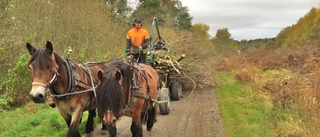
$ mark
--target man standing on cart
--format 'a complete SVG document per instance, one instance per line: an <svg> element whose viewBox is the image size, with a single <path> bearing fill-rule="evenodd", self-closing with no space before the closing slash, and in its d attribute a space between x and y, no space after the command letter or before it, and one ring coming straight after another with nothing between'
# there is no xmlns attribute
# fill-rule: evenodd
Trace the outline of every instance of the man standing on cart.
<svg viewBox="0 0 320 137"><path fill-rule="evenodd" d="M129 51L133 57L136 61L142 63L146 63L146 50L149 46L150 42L149 34L148 34L147 30L143 29L141 20L139 18L135 18L137 19L134 19L133 24L134 28L130 29L127 34L126 37L126 51Z"/></svg>

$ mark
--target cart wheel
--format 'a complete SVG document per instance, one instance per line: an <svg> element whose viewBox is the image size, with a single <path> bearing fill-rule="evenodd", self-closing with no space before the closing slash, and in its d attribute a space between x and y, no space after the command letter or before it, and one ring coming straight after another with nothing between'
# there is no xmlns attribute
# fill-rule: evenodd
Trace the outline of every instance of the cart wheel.
<svg viewBox="0 0 320 137"><path fill-rule="evenodd" d="M180 100L180 99L182 92L182 88L180 84L177 82L175 81L171 83L170 87L171 89L170 88L171 95L171 99L176 101Z"/></svg>
<svg viewBox="0 0 320 137"><path fill-rule="evenodd" d="M166 115L170 113L170 96L169 89L167 88L161 88L159 93L159 97L158 100L160 101L164 101L164 103L160 103L159 106L159 107L161 114Z"/></svg>

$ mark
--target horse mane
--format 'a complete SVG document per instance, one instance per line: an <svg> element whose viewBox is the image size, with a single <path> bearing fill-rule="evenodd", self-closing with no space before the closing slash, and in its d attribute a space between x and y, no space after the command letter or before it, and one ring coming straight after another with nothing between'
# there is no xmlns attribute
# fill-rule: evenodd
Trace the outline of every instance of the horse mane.
<svg viewBox="0 0 320 137"><path fill-rule="evenodd" d="M126 92L130 90L131 83L132 81L133 71L131 67L128 63L122 61L118 61L113 63L106 69L106 72L109 72L115 70L117 68L119 68L120 72L121 72L122 76L124 79L124 89Z"/></svg>
<svg viewBox="0 0 320 137"><path fill-rule="evenodd" d="M131 90L131 86L133 71L128 64L122 61L118 61L111 64L106 69L104 78L97 89L98 90L97 94L99 107L103 114L108 110L112 111L115 116L118 120L120 111L122 98L123 96L127 97L128 94ZM123 79L123 89L121 86L118 79L116 78L116 74L117 70L119 70Z"/></svg>
<svg viewBox="0 0 320 137"><path fill-rule="evenodd" d="M28 63L28 66L31 62L36 61L38 62L38 65L35 65L33 66L37 68L33 68L35 69L47 69L52 68L54 64L53 63L51 59L51 55L45 50L47 49L41 48L43 49L38 49L31 57ZM53 53L55 57L56 63L58 64L63 63L63 59L56 53Z"/></svg>

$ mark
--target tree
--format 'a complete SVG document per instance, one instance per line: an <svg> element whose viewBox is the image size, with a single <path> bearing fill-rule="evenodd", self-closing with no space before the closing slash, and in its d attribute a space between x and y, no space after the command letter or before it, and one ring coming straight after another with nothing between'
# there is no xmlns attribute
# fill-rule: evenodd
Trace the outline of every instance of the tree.
<svg viewBox="0 0 320 137"><path fill-rule="evenodd" d="M217 40L227 41L230 40L231 36L231 35L228 30L228 28L224 28L222 29L218 29L215 36Z"/></svg>
<svg viewBox="0 0 320 137"><path fill-rule="evenodd" d="M173 7L173 11L177 11L172 13L172 14L174 21L174 27L182 29L191 29L192 25L191 21L193 17L191 16L190 15L188 12L189 11L187 7L181 5L183 4L178 0L172 3L176 4L171 7Z"/></svg>
<svg viewBox="0 0 320 137"><path fill-rule="evenodd" d="M228 28L224 28L222 29L218 29L216 33L215 38L212 39L212 41L217 48L218 49L217 52L226 51L226 50L231 51L238 50L239 48L238 42L237 42L232 39L231 40L231 35L228 30Z"/></svg>
<svg viewBox="0 0 320 137"><path fill-rule="evenodd" d="M315 41L319 40L318 39L318 35L320 28L318 27L320 24L319 20L320 14L320 10L316 8L312 8L305 16L299 19L297 23L287 27L283 29L282 30L276 37L276 44L282 47L287 47L302 46L306 44L315 43L319 43Z"/></svg>
<svg viewBox="0 0 320 137"><path fill-rule="evenodd" d="M1 0L0 3L0 42L0 55L2 55L0 58L0 65L1 63L0 70L0 75L1 73L0 82L0 96L1 94L3 88L4 90L5 81L6 83L6 78L5 74L7 74L7 72L8 68L12 65L8 62L8 58L5 57L7 57L11 54L7 52L6 52L9 47L5 44L4 44L7 38L7 30L10 30L10 20L11 18L9 10L8 11L10 3L9 5L10 0Z"/></svg>
<svg viewBox="0 0 320 137"><path fill-rule="evenodd" d="M202 23L196 23L198 24L194 24L192 27L193 32L197 35L204 38L209 39L209 32L208 34L210 27L210 26L206 24Z"/></svg>
<svg viewBox="0 0 320 137"><path fill-rule="evenodd" d="M118 21L126 21L128 17L131 13L132 12L132 8L129 6L128 1L129 0L104 0L106 5L107 10L111 12L110 13L114 19L118 19Z"/></svg>
<svg viewBox="0 0 320 137"><path fill-rule="evenodd" d="M164 8L161 7L159 1L151 0L140 0L140 1L137 7L133 12L131 15L132 20L138 17L142 19L142 20L147 20L151 22L154 17L156 17L159 24L164 24L165 17L166 13ZM145 22L147 21L143 21ZM131 21L130 23L132 23Z"/></svg>
<svg viewBox="0 0 320 137"><path fill-rule="evenodd" d="M191 29L192 25L191 21L192 17L189 15L187 7L182 6L181 2L178 0L158 0L160 1L152 0L140 0L140 1L136 10L132 13L131 17L133 18L138 17L143 17L143 18L152 20L154 16L155 18L156 16L159 24L160 25L164 25L175 28L180 29Z"/></svg>

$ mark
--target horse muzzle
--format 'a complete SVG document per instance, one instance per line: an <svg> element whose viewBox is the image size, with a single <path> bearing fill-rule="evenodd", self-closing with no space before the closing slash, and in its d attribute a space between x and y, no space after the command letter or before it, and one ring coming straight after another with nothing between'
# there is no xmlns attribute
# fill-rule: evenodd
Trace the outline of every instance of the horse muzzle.
<svg viewBox="0 0 320 137"><path fill-rule="evenodd" d="M44 103L45 101L45 96L41 94L31 95L30 93L30 98L36 103Z"/></svg>
<svg viewBox="0 0 320 137"><path fill-rule="evenodd" d="M115 126L116 122L116 118L114 116L112 112L108 111L107 114L106 112L103 118L103 122L106 126L110 127L108 126Z"/></svg>
<svg viewBox="0 0 320 137"><path fill-rule="evenodd" d="M45 88L41 86L36 86L38 87L33 87L29 95L32 100L36 103L44 103L46 99L46 88Z"/></svg>

